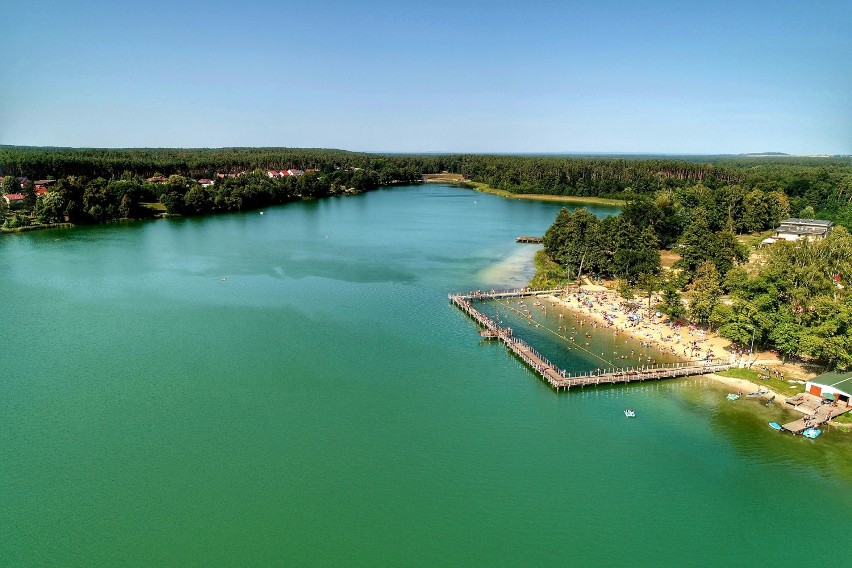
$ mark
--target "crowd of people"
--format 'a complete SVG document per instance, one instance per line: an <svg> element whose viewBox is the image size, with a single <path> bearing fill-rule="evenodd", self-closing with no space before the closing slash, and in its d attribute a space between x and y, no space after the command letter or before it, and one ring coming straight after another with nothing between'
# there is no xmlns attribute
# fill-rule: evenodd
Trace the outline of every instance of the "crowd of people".
<svg viewBox="0 0 852 568"><path fill-rule="evenodd" d="M623 332L628 333L640 341L644 347L657 349L662 354L694 360L709 361L714 360L722 348L724 340L714 341L707 337L706 332L691 325L681 325L658 312L649 313L647 307L638 302L623 299L614 292L601 290L582 290L557 299L571 309L589 317L594 322L593 327L602 326L607 329L612 329L614 335Z"/></svg>

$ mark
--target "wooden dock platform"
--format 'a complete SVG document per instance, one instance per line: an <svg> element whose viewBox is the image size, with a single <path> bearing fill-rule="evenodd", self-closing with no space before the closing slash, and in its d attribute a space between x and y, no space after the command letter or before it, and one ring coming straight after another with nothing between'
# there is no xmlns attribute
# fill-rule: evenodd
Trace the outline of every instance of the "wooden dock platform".
<svg viewBox="0 0 852 568"><path fill-rule="evenodd" d="M472 302L496 299L515 298L562 293L562 289L536 290L524 289L485 292L481 291L471 292L467 294L448 294L449 301L485 329L479 335L499 339L505 346L530 367L555 390L568 390L572 387L579 387L681 377L713 373L729 369L732 365L707 363L676 363L665 365L654 365L617 369L602 369L582 374L571 374L557 367L523 340L514 336L511 328L500 328L497 324L474 307Z"/></svg>
<svg viewBox="0 0 852 568"><path fill-rule="evenodd" d="M523 235L516 238L516 242L521 243L538 244L543 242L543 237L537 236L527 236Z"/></svg>
<svg viewBox="0 0 852 568"><path fill-rule="evenodd" d="M822 406L817 408L814 414L808 414L804 417L782 425L783 429L795 434L799 434L809 427L816 427L821 426L833 419L845 413L851 411L849 407ZM807 424L805 421L806 417L808 420Z"/></svg>

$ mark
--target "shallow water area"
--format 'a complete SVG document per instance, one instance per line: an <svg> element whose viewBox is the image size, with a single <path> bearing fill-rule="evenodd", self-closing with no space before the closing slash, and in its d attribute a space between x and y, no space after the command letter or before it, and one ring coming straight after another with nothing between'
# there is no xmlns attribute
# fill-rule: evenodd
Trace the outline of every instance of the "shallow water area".
<svg viewBox="0 0 852 568"><path fill-rule="evenodd" d="M726 401L724 386L699 378L555 393L498 343L481 341L474 323L446 301L448 292L506 287L525 282L531 268L522 262L536 247L514 243L517 234L543 235L561 205L508 199L447 186L430 185L379 190L358 196L294 203L257 212L9 235L0 238L0 316L6 344L0 386L0 566L87 565L542 565L701 565L790 564L792 550L804 550L809 561L835 561L837 555L821 542L842 542L852 527L847 512L852 509L852 436L830 431L813 441L774 432L766 425L784 411L752 400ZM558 329L555 310L522 331L565 365L592 369L600 362L577 356L543 327ZM837 517L819 523L820 543L803 538L800 512L815 505L829 502ZM591 329L590 352L608 356L628 349ZM596 205L598 215L618 213Z"/></svg>

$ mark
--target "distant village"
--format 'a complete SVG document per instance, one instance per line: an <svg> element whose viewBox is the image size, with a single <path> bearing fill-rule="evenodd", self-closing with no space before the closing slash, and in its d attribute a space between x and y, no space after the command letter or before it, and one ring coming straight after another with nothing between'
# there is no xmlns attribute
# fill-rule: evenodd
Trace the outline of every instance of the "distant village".
<svg viewBox="0 0 852 568"><path fill-rule="evenodd" d="M266 175L270 178L279 179L277 178L299 177L307 173L319 173L320 169L309 169L305 170L297 169L288 169L286 170L267 170ZM234 178L248 173L244 171L234 173L217 173L216 176L219 180L227 177ZM215 185L215 179L202 178L195 181L203 187L210 187ZM146 182L155 183L164 183L168 181L168 177L162 176L147 177Z"/></svg>
<svg viewBox="0 0 852 568"><path fill-rule="evenodd" d="M20 190L2 194L2 201L9 210L19 210L27 208L28 204L27 193L31 187L30 201L34 201L49 191L49 187L58 181L54 179L31 180L26 177L17 177L15 187ZM308 173L320 173L319 169L312 168L305 170L292 168L284 170L267 170L266 174L269 178L278 179L292 177L298 178ZM234 173L216 173L216 179L236 178L248 172L242 171ZM213 187L217 180L207 178L202 178L194 180L202 187ZM170 179L165 176L153 176L145 179L150 183L165 183ZM6 188L5 177L0 176L0 185ZM30 207L35 203L29 203Z"/></svg>
<svg viewBox="0 0 852 568"><path fill-rule="evenodd" d="M9 209L20 209L25 207L27 201L27 197L23 191L26 187L31 186L33 191L31 198L33 200L46 193L48 187L57 181L48 179L31 181L25 177L21 177L17 179L17 188L21 190L16 192L3 194L3 200ZM6 178L0 176L0 184L4 184Z"/></svg>

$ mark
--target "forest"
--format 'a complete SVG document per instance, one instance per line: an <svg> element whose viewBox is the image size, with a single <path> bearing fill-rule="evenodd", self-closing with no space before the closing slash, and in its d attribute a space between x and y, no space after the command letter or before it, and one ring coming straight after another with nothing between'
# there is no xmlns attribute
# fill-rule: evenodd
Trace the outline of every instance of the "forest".
<svg viewBox="0 0 852 568"><path fill-rule="evenodd" d="M544 266L552 281L537 284L550 287L557 278L577 279L584 274L616 279L621 296L647 298L650 310L652 296L659 294L658 310L672 317L710 328L744 348L774 348L782 357L811 361L830 368L847 369L852 367L852 295L848 287L852 277L852 236L845 227L835 226L825 239L780 242L755 250L738 240L736 232L759 231L773 227L789 212L785 194L771 191L760 201L747 201L741 209L732 208L727 191L708 192L701 184L659 195L654 202L644 197L628 203L619 215L600 220L585 209L562 210L544 236L544 258L536 259L540 272ZM670 248L679 258L669 270L662 269L659 247Z"/></svg>
<svg viewBox="0 0 852 568"><path fill-rule="evenodd" d="M249 198L227 200L225 195L212 195L203 203L183 207L182 214L209 212L263 206L299 196L299 188L262 184L260 179L243 179L246 174L292 168L315 170L305 195L335 194L344 188L362 191L386 184L419 180L422 174L447 171L462 174L468 179L511 192L615 198L629 200L644 197L654 200L698 185L706 193L725 192L730 209L723 214L736 221L736 232L763 224L760 218L745 218L744 208L749 208L755 216L764 215L754 201L773 202L775 193L785 195L790 216L813 216L852 228L852 158L824 158L725 156L646 157L604 156L541 156L450 154L373 154L324 149L269 148L163 149L98 149L0 146L0 175L41 179L75 178L76 185L94 185L107 200L99 204L94 196L85 204L74 198L73 208L79 209L78 222L93 222L122 215L116 208L124 197L127 182L138 183L142 202L160 199L161 188L146 186L144 179L155 176L216 179L217 174L238 175L239 182L229 182L230 191L249 184ZM100 215L86 215L94 204L101 207ZM174 183L172 193L181 194L180 183ZM124 186L111 186L121 180ZM136 191L128 199L136 199Z"/></svg>
<svg viewBox="0 0 852 568"><path fill-rule="evenodd" d="M404 158L387 158L332 150L288 149L229 149L225 150L133 149L126 150L0 147L0 169L4 176L2 193L23 193L25 200L23 210L6 210L5 228L13 229L28 225L64 222L79 224L101 223L119 219L144 219L160 213L160 209L171 215L196 215L261 208L293 200L367 191L386 184L420 181L422 175L418 165ZM32 179L56 180L41 196L36 196ZM302 175L268 177L267 170L283 171L298 168ZM213 183L200 184L199 179L210 179Z"/></svg>

